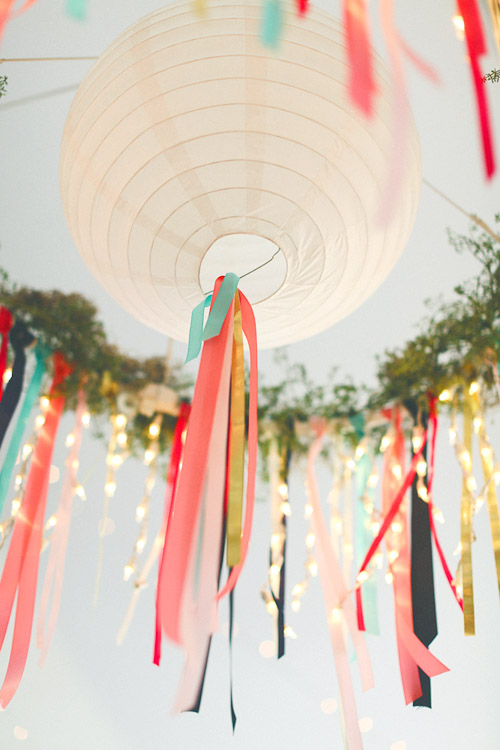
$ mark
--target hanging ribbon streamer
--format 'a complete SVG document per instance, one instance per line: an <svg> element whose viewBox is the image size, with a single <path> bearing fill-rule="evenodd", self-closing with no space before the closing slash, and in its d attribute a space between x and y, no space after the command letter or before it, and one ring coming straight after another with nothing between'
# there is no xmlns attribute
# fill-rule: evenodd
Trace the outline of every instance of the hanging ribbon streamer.
<svg viewBox="0 0 500 750"><path fill-rule="evenodd" d="M68 15L77 20L84 20L87 16L87 0L67 0L66 8Z"/></svg>
<svg viewBox="0 0 500 750"><path fill-rule="evenodd" d="M283 12L281 0L263 0L261 28L261 39L264 46L272 48L276 48L279 44L281 38L283 26Z"/></svg>
<svg viewBox="0 0 500 750"><path fill-rule="evenodd" d="M7 384L6 388L0 403L0 446L2 445L5 435L18 403L22 391L26 362L26 358L25 349L33 344L35 338L21 321L16 321L10 332L10 339L12 347L14 351L14 360L11 377Z"/></svg>
<svg viewBox="0 0 500 750"><path fill-rule="evenodd" d="M0 515L1 515L10 483L12 473L20 448L24 432L35 400L39 392L42 380L45 370L45 361L51 352L44 346L38 343L35 349L36 363L35 369L26 392L23 402L4 462L0 471Z"/></svg>
<svg viewBox="0 0 500 750"><path fill-rule="evenodd" d="M0 40L6 25L10 18L14 18L20 15L30 8L37 0L27 0L20 8L13 12L13 8L17 0L0 0Z"/></svg>
<svg viewBox="0 0 500 750"><path fill-rule="evenodd" d="M83 427L83 416L86 411L86 402L84 393L81 389L78 394L78 399L74 427L72 433L72 444L66 462L66 468L63 486L56 514L57 522L52 537L50 553L41 594L37 623L36 645L41 651L39 663L40 667L44 665L54 634L59 611L64 573L64 566L70 527L72 507L77 481L78 462L81 444ZM49 599L53 588L52 605L49 611ZM45 626L48 610L48 622Z"/></svg>
<svg viewBox="0 0 500 750"><path fill-rule="evenodd" d="M11 541L0 582L0 598L2 605L0 612L0 649L3 645L17 591L17 603L12 646L6 676L0 691L0 707L5 708L15 694L23 673L28 653L34 610L39 561L43 530L43 521L47 497L51 459L56 435L65 400L64 396L60 395L60 388L72 370L60 353L55 353L54 358L54 376L50 394L50 405L34 453L21 512L17 514Z"/></svg>
<svg viewBox="0 0 500 750"><path fill-rule="evenodd" d="M160 544L159 553L161 550L158 572L156 595L156 612L155 633L154 664L159 666L161 658L161 623L165 622L168 603L165 594L164 559L165 541L169 532L169 525L173 512L175 495L182 459L188 422L191 410L191 404L184 402L181 404L173 436L169 462L167 473L167 478L162 526L160 533ZM140 587L145 571L141 575L137 580L135 596L137 598Z"/></svg>
<svg viewBox="0 0 500 750"><path fill-rule="evenodd" d="M487 91L487 87L483 83L479 62L480 57L487 54L486 41L479 8L477 0L457 0L457 10L463 19L465 36L475 92L483 150L483 155L486 175L488 179L492 177L496 169Z"/></svg>
<svg viewBox="0 0 500 750"><path fill-rule="evenodd" d="M346 39L349 79L348 89L351 100L365 115L370 116L373 112L373 106L376 88L373 72L373 64L370 41L370 33L368 7L367 0L343 0L343 16Z"/></svg>
<svg viewBox="0 0 500 750"><path fill-rule="evenodd" d="M0 398L2 397L4 385L4 375L7 363L8 335L13 323L13 318L11 312L6 307L2 306L0 308L0 333L2 337L2 342L0 346ZM1 24L0 26L0 33L1 31Z"/></svg>
<svg viewBox="0 0 500 750"><path fill-rule="evenodd" d="M360 731L343 630L344 618L350 633L357 656L363 691L373 687L373 677L367 648L362 634L356 626L356 615L342 573L341 568L330 541L326 524L323 517L315 473L315 462L322 448L325 427L322 420L317 420L311 425L317 436L309 448L307 474L307 485L309 500L313 508L312 521L316 539L316 549L320 576L337 672L345 730L344 745L351 750L362 750L363 745Z"/></svg>
<svg viewBox="0 0 500 750"><path fill-rule="evenodd" d="M308 10L309 6L309 0L296 0L297 9L299 16L305 16Z"/></svg>
<svg viewBox="0 0 500 750"><path fill-rule="evenodd" d="M494 35L499 55L500 55L500 5L498 0L488 0L489 9L490 11Z"/></svg>
<svg viewBox="0 0 500 750"><path fill-rule="evenodd" d="M475 629L472 566L472 515L473 511L471 494L467 484L467 480L464 474L462 484L462 492L460 513L461 525L461 565L463 588L464 624L464 635L475 635ZM463 408L463 443L464 449L472 463L472 413L471 402L468 390L465 388Z"/></svg>
<svg viewBox="0 0 500 750"><path fill-rule="evenodd" d="M201 350L202 342L218 336L220 332L228 311L233 301L240 277L235 274L229 272L223 279L216 299L212 302L213 294L209 294L192 312L187 355L185 364L198 356ZM212 305L205 327L203 328L204 310L212 303Z"/></svg>
<svg viewBox="0 0 500 750"><path fill-rule="evenodd" d="M477 419L478 428L477 430L478 436L483 475L486 488L486 496L496 569L497 585L500 594L500 522L497 495L495 482L493 477L495 469L493 458L493 452L488 440L485 429L484 418L481 414L481 400L478 392L473 402L475 408L474 423Z"/></svg>
<svg viewBox="0 0 500 750"><path fill-rule="evenodd" d="M417 487L418 479L414 479L411 490L411 596L413 612L413 631L427 648L438 634L436 610L432 553L431 514L428 504L419 496ZM422 691L422 695L413 701L415 706L423 706L431 708L431 685L429 677L419 670L419 679ZM420 464L422 468L417 470L417 474L424 482L427 472L426 462L427 452L427 445L423 450ZM419 436L415 435L413 442L413 451L419 448L419 442L415 443L415 439L420 440ZM434 429L432 438L436 438Z"/></svg>

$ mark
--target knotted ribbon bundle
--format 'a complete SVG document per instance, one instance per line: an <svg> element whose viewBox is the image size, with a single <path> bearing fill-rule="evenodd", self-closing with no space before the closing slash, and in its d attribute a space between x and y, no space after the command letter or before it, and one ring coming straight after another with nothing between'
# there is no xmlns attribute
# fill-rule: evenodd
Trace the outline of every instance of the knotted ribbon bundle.
<svg viewBox="0 0 500 750"><path fill-rule="evenodd" d="M236 288L239 280L233 273L217 279L212 299L205 300L192 313L188 360L197 355L204 341L185 442L181 468L169 511L159 572L157 602L157 623L168 638L184 647L187 656L174 711L190 710L197 704L211 636L217 627L217 600L232 591L237 581L247 554L253 515L257 448L257 349L255 320L248 299ZM243 524L242 519L243 494L244 406L245 393L242 357L242 336L244 332L250 351L250 382L246 503ZM218 591L220 552L226 529L227 561L231 571L223 589ZM203 311L212 302L207 323L203 329ZM156 638L155 661L159 660L159 642Z"/></svg>

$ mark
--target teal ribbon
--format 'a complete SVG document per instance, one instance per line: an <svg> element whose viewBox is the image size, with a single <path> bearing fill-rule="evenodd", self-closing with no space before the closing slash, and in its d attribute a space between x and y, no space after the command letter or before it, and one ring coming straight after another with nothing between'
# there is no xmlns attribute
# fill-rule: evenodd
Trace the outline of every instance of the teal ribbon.
<svg viewBox="0 0 500 750"><path fill-rule="evenodd" d="M261 39L263 44L268 47L276 48L280 41L283 24L283 17L282 13L281 0L264 0L262 21L261 30Z"/></svg>
<svg viewBox="0 0 500 750"><path fill-rule="evenodd" d="M23 403L18 418L0 474L0 515L1 515L10 483L12 473L19 451L26 426L35 400L39 392L41 383L46 367L45 363L47 358L51 352L48 348L40 344L35 347L36 365L24 398Z"/></svg>
<svg viewBox="0 0 500 750"><path fill-rule="evenodd" d="M87 15L87 0L67 0L66 7L67 13L72 17L78 20L84 20Z"/></svg>
<svg viewBox="0 0 500 750"><path fill-rule="evenodd" d="M373 463L371 457L364 453L357 462L356 475L356 490L358 498L356 517L356 559L358 568L362 563L366 552L373 540L373 534L371 528L371 519L365 510L361 499L363 495L369 498L371 502L375 502L375 489L367 486L367 480L371 473ZM371 634L378 635L379 631L377 596L377 581L373 574L363 585L362 591L366 630Z"/></svg>
<svg viewBox="0 0 500 750"><path fill-rule="evenodd" d="M234 297L239 281L239 277L233 273L227 273L223 280L211 309L205 328L203 328L204 314L205 308L209 306L212 299L212 294L209 295L198 305L192 311L189 337L188 350L185 362L186 363L197 357L200 353L202 342L219 335L226 316Z"/></svg>

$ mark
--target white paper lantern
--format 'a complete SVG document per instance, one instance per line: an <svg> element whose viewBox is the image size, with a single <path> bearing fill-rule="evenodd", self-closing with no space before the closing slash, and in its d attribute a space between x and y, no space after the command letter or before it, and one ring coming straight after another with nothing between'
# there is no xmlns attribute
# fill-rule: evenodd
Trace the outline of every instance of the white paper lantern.
<svg viewBox="0 0 500 750"><path fill-rule="evenodd" d="M241 276L278 253L271 263L241 281L241 288L254 304L260 347L280 346L323 331L362 303L386 277L405 245L414 220L421 182L419 146L413 122L407 147L408 164L391 222L383 227L376 223L390 153L392 102L388 71L377 61L376 81L380 94L375 115L367 120L349 103L346 86L347 67L342 28L331 16L313 8L305 18L297 17L295 6L285 4L285 30L279 49L268 51L259 40L261 2L216 0L203 18L193 12L191 2L177 3L146 17L124 32L98 60L80 86L68 116L62 144L60 174L63 203L71 233L89 269L116 300L141 321L178 339L187 340L191 311L219 275L231 270Z"/></svg>

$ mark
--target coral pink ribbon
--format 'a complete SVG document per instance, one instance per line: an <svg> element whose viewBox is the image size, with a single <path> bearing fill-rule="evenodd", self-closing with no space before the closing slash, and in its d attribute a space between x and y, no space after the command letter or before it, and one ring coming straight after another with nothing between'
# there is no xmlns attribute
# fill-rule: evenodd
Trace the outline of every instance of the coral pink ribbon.
<svg viewBox="0 0 500 750"><path fill-rule="evenodd" d="M240 291L240 301L243 331L249 347L250 360L249 406L247 447L248 455L245 515L242 533L241 548L241 562L233 567L226 583L217 596L217 600L231 592L236 584L244 565L248 551L252 528L254 505L257 456L258 430L257 408L258 396L258 371L257 338L256 326L254 314L251 306L244 294Z"/></svg>
<svg viewBox="0 0 500 750"><path fill-rule="evenodd" d="M3 382L3 378L5 371L7 362L8 340L8 335L13 323L13 318L11 312L6 307L2 306L0 308L0 333L2 337L2 342L0 348L0 398L2 397L4 384Z"/></svg>
<svg viewBox="0 0 500 750"><path fill-rule="evenodd" d="M194 544L189 568L190 578L185 587L182 614L182 639L185 649L185 665L174 707L174 713L191 709L195 703L206 662L206 657L211 635L217 628L217 603L216 599L221 545L224 521L229 409L233 331L231 319L227 338L220 384L218 392L208 458L205 496L204 501L201 545L199 565L199 575L196 592L194 592L193 578L198 550Z"/></svg>
<svg viewBox="0 0 500 750"><path fill-rule="evenodd" d="M369 18L367 0L343 0L343 15L346 38L349 75L349 93L352 101L365 115L370 116L373 111L373 102L376 91L376 86L373 71L373 64L370 40Z"/></svg>
<svg viewBox="0 0 500 750"><path fill-rule="evenodd" d="M389 533L386 538L388 554L397 553L398 557L392 564L394 598L396 618L396 632L399 663L404 695L406 704L411 703L422 695L418 666L406 644L408 633L413 633L413 617L411 587L411 568L409 546L409 533L407 519L407 500L403 498L397 518L401 528L400 533ZM397 406L383 414L392 420L394 431L394 440L384 453L382 484L382 510L384 514L390 510L394 496L397 492L397 480L393 472L393 467L398 464L404 474L405 468L405 443L402 428L401 409Z"/></svg>
<svg viewBox="0 0 500 750"><path fill-rule="evenodd" d="M174 500L174 507L165 541L162 563L164 570L163 595L168 604L162 626L169 638L178 644L182 643L181 626L182 603L189 561L193 550L195 529L200 513L201 500L205 481L210 440L211 440L218 391L220 386L224 357L233 309L232 305L224 320L220 334L204 342L197 381L195 387L191 415L184 448L183 469L180 474ZM214 301L222 283L222 276L216 282L214 292Z"/></svg>
<svg viewBox="0 0 500 750"><path fill-rule="evenodd" d="M464 21L464 29L475 90L477 106L482 142L484 160L486 175L488 179L492 177L496 168L487 93L487 88L483 83L479 62L479 58L487 53L485 37L480 11L477 0L457 0L457 8Z"/></svg>
<svg viewBox="0 0 500 750"><path fill-rule="evenodd" d="M344 635L342 613L345 618L357 655L363 690L373 687L373 676L368 652L363 635L357 628L355 611L337 558L333 549L321 507L314 466L316 459L322 448L325 426L323 420L315 420L310 423L317 436L310 447L308 456L307 481L310 502L313 508L312 525L316 539L316 550L319 570L337 673L346 733L348 750L362 750L362 743Z"/></svg>
<svg viewBox="0 0 500 750"><path fill-rule="evenodd" d="M7 23L10 17L15 18L27 10L37 1L35 0L27 0L16 12L10 13L15 3L15 0L0 0L0 38Z"/></svg>
<svg viewBox="0 0 500 750"><path fill-rule="evenodd" d="M169 524L173 511L173 500L179 475L184 443L183 437L187 426L191 409L191 405L185 402L181 404L173 436L168 469L164 506L164 511L161 534L163 539L158 574L156 596L155 641L153 663L159 666L161 657L162 622L166 621L166 608L168 604L165 595L164 558L165 540L168 534Z"/></svg>
<svg viewBox="0 0 500 750"><path fill-rule="evenodd" d="M16 590L18 594L12 646L6 675L0 691L0 707L5 708L17 690L25 667L30 641L34 610L44 515L47 497L51 459L56 435L65 400L64 396L57 395L57 389L72 371L60 353L54 353L54 377L51 389L50 403L45 422L40 432L34 452L26 487L24 501L16 517L11 541L0 582L0 650L3 645L13 608Z"/></svg>
<svg viewBox="0 0 500 750"><path fill-rule="evenodd" d="M40 600L37 622L37 646L41 651L39 662L40 666L44 665L54 634L59 611L64 573L64 566L70 527L72 508L78 468L78 460L81 444L83 428L83 416L86 409L86 402L84 393L81 389L78 394L78 399L73 432L74 441L66 461L66 469L63 486L56 514L57 522L52 536L50 553ZM52 587L53 591L52 601L46 630L45 625Z"/></svg>

